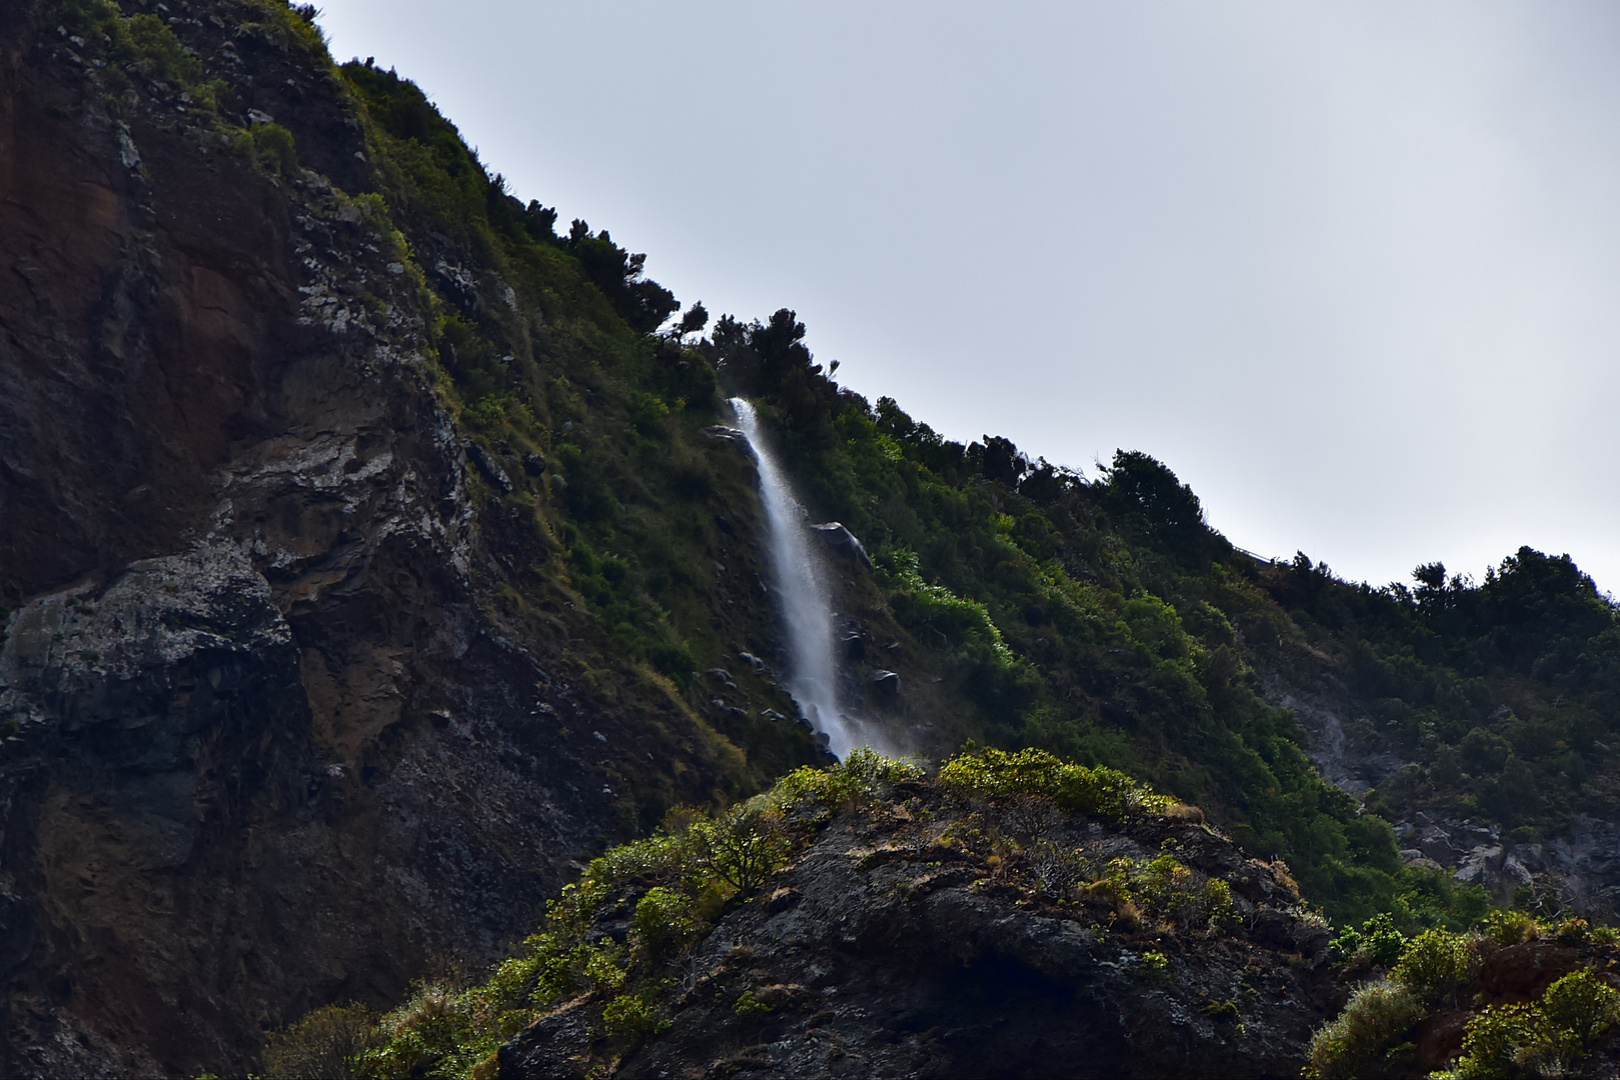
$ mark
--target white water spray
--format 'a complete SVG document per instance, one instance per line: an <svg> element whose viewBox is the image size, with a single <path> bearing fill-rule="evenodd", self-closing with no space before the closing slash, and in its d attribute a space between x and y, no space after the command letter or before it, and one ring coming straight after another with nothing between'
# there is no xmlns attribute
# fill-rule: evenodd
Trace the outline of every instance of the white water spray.
<svg viewBox="0 0 1620 1080"><path fill-rule="evenodd" d="M857 746L870 744L872 739L861 732L862 724L843 707L838 689L837 666L835 661L833 615L818 553L812 545L807 513L796 500L761 430L753 405L742 397L729 400L758 463L761 497L767 516L770 567L786 630L789 666L786 686L813 727L827 736L829 749L841 759Z"/></svg>

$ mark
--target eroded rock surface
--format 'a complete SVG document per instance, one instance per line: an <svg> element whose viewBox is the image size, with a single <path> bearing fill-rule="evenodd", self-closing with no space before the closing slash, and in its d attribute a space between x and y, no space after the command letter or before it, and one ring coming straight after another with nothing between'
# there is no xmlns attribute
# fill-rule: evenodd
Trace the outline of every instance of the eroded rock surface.
<svg viewBox="0 0 1620 1080"><path fill-rule="evenodd" d="M569 653L591 649L590 624L561 604L544 632L496 624L486 604L491 591L542 564L555 544L529 515L473 491L512 487L506 470L481 449L470 457L425 364L426 295L394 256L387 230L352 194L371 184L363 125L330 65L305 56L268 6L172 2L166 24L219 83L218 114L137 63L109 62L32 2L0 4L0 335L0 601L9 609L0 667L0 1066L5 1075L238 1074L253 1066L265 1030L335 997L390 1004L436 958L482 963L530 926L578 856L675 798L705 799L724 770L713 737L656 687L582 683ZM298 167L268 170L219 132L273 122L291 130ZM466 287L500 300L512 291L475 266Z"/></svg>

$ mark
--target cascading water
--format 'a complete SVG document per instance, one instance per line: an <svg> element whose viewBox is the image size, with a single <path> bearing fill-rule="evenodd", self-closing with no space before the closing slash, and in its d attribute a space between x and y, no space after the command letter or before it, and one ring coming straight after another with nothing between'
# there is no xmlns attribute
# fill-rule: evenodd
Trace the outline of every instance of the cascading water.
<svg viewBox="0 0 1620 1080"><path fill-rule="evenodd" d="M812 547L808 516L793 494L761 430L754 407L745 398L731 398L740 429L747 438L758 465L761 498L767 515L770 570L786 630L789 666L786 686L813 727L827 736L829 749L841 759L855 747L873 742L860 729L864 726L843 707L840 698L834 650L833 614L817 551Z"/></svg>

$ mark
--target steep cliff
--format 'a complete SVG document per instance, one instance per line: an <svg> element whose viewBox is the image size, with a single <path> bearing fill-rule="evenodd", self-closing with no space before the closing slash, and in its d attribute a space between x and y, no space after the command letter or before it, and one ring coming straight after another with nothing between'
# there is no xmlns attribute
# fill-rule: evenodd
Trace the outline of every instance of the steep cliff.
<svg viewBox="0 0 1620 1080"><path fill-rule="evenodd" d="M482 960L498 954L601 837L621 835L674 800L703 801L746 780L743 760L660 679L617 662L594 622L544 577L557 543L537 517L478 471L439 379L431 326L442 317L380 205L347 195L374 187L363 114L304 18L279 3L175 4L144 8L102 4L0 5L0 427L0 588L14 606L0 659L0 972L5 984L0 1072L177 1074L248 1067L263 1030L336 996L394 1001L435 956ZM496 609L515 582L536 602L526 621ZM697 438L697 450L739 475L747 464Z"/></svg>

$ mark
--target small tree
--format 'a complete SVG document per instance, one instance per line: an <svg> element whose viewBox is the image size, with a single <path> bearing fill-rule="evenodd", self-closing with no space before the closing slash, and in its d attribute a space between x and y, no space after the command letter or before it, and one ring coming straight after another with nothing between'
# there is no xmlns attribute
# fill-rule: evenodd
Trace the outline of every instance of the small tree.
<svg viewBox="0 0 1620 1080"><path fill-rule="evenodd" d="M701 864L745 894L755 891L782 863L790 849L790 841L784 830L781 812L745 804L728 812L717 820L693 823L692 834Z"/></svg>

